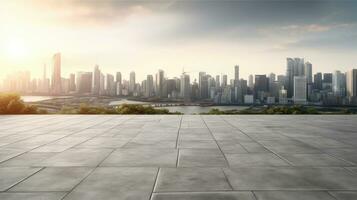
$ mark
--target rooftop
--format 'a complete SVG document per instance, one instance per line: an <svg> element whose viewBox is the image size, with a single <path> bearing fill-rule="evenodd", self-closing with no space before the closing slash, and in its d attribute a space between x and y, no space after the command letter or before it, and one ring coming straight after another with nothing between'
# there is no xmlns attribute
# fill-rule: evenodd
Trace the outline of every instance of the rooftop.
<svg viewBox="0 0 357 200"><path fill-rule="evenodd" d="M228 116L224 115L212 116L188 115L153 116L87 115L43 115L22 116L0 116L0 199L33 200L43 199L50 200L98 199L153 200L301 200L348 200L357 199L357 116L261 116Z"/></svg>

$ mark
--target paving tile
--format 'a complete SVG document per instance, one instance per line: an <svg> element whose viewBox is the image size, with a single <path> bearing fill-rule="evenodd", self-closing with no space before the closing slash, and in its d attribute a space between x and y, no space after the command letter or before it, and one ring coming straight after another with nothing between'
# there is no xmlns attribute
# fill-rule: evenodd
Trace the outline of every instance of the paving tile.
<svg viewBox="0 0 357 200"><path fill-rule="evenodd" d="M38 162L39 163L48 158L55 155L55 153L38 153L28 152L30 153L25 153L23 154L13 158L7 161L2 163L1 166L38 166Z"/></svg>
<svg viewBox="0 0 357 200"><path fill-rule="evenodd" d="M221 151L217 149L180 149L179 154L179 159L178 166L181 167L226 167L229 165L228 164Z"/></svg>
<svg viewBox="0 0 357 200"><path fill-rule="evenodd" d="M194 193L154 193L152 199L153 200L256 200L251 192L207 192L203 193L201 192L198 192Z"/></svg>
<svg viewBox="0 0 357 200"><path fill-rule="evenodd" d="M238 140L234 140L233 139L229 140L221 140L217 141L218 144L223 153L248 153L248 151L240 144Z"/></svg>
<svg viewBox="0 0 357 200"><path fill-rule="evenodd" d="M60 200L67 194L64 192L53 192L29 193L22 193L24 192L18 193L11 192L7 193L0 193L0 199L3 200Z"/></svg>
<svg viewBox="0 0 357 200"><path fill-rule="evenodd" d="M156 141L154 140L131 140L131 141L124 145L122 148L175 148L176 146L176 141L172 140L165 141L165 140Z"/></svg>
<svg viewBox="0 0 357 200"><path fill-rule="evenodd" d="M82 182L67 196L66 196L65 200L78 200L76 199L95 200L101 199L110 200L126 200L131 199L136 200L145 199L149 199L152 191L157 173L157 168L127 168L99 167Z"/></svg>
<svg viewBox="0 0 357 200"><path fill-rule="evenodd" d="M254 191L255 195L257 198L257 200L335 200L333 197L326 192L316 191Z"/></svg>
<svg viewBox="0 0 357 200"><path fill-rule="evenodd" d="M289 163L288 163L272 153L249 153L247 154L226 154L226 157L229 163L230 167L238 167L257 166L289 166Z"/></svg>
<svg viewBox="0 0 357 200"><path fill-rule="evenodd" d="M112 151L113 150L107 149L70 149L63 152L59 153L54 156L50 158L45 160L38 165L43 166L59 166L57 167L64 166L96 166L106 158Z"/></svg>
<svg viewBox="0 0 357 200"><path fill-rule="evenodd" d="M356 200L357 198L357 191L333 191L329 193L336 198L338 200Z"/></svg>
<svg viewBox="0 0 357 200"><path fill-rule="evenodd" d="M39 191L69 191L89 174L94 168L76 167L57 167L55 168L46 168L40 171L34 175L28 178L9 190L12 191L32 192Z"/></svg>
<svg viewBox="0 0 357 200"><path fill-rule="evenodd" d="M197 192L202 191L213 191L232 190L222 170L215 168L161 168L159 174L156 186L154 192L172 192L193 191Z"/></svg>
<svg viewBox="0 0 357 200"><path fill-rule="evenodd" d="M182 140L178 142L178 148L185 148L204 149L218 149L218 146L216 142L212 140Z"/></svg>
<svg viewBox="0 0 357 200"><path fill-rule="evenodd" d="M8 189L21 181L35 173L41 169L42 168L38 168L18 167L0 167L0 191L4 191Z"/></svg>
<svg viewBox="0 0 357 200"><path fill-rule="evenodd" d="M315 189L319 188L306 180L305 178L301 177L298 170L292 168L272 167L261 167L259 168L239 168L223 169L226 175L234 190L282 190L305 189Z"/></svg>
<svg viewBox="0 0 357 200"><path fill-rule="evenodd" d="M142 167L146 167L150 166L155 167L175 167L177 160L177 153L178 153L177 149L159 149L151 148L153 149L143 148L130 148L128 149L118 149L111 154L104 160L101 166L121 166Z"/></svg>
<svg viewBox="0 0 357 200"><path fill-rule="evenodd" d="M353 165L349 162L346 162L342 160L333 157L327 154L279 154L286 159L295 166L349 166Z"/></svg>

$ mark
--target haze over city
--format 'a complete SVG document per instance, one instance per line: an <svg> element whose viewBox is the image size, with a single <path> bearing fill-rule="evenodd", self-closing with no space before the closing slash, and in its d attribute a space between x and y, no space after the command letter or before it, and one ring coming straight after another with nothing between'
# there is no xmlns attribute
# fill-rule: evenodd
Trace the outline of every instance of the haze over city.
<svg viewBox="0 0 357 200"><path fill-rule="evenodd" d="M190 1L115 1L89 1L67 0L63 1L39 0L22 1L18 0L2 0L0 8L0 78L11 72L21 70L30 70L33 76L41 77L44 63L51 67L53 52L62 52L62 72L65 77L74 71L90 71L97 63L106 73L114 73L118 71L128 75L132 69L136 71L138 80L144 80L147 74L154 74L159 69L163 69L169 78L181 74L182 70L191 71L197 76L200 70L212 74L226 74L233 76L232 66L239 64L241 77L247 79L249 74L268 74L272 72L285 75L286 67L286 57L302 57L314 63L313 71L330 72L336 70L347 71L356 66L357 39L357 1L332 1L324 0L298 1Z"/></svg>

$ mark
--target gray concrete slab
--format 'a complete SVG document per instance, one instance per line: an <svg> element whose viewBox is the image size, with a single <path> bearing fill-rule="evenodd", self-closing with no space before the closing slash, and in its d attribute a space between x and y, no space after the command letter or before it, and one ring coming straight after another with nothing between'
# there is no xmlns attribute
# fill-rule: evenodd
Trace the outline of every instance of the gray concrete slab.
<svg viewBox="0 0 357 200"><path fill-rule="evenodd" d="M49 200L66 199L88 199L163 200L167 199L180 200L222 199L239 200L279 200L283 199L302 200L330 199L341 200L357 199L357 116L349 115L315 116L311 115L297 116L265 115L223 115L217 116L189 115L47 115L0 116L0 199L31 199Z"/></svg>
<svg viewBox="0 0 357 200"><path fill-rule="evenodd" d="M166 192L189 191L211 191L232 190L222 170L218 168L161 168L159 174L156 187L155 188L155 192Z"/></svg>
<svg viewBox="0 0 357 200"><path fill-rule="evenodd" d="M78 167L57 167L53 168L45 168L10 189L10 191L24 192L41 191L70 191L91 172L94 168Z"/></svg>
<svg viewBox="0 0 357 200"><path fill-rule="evenodd" d="M330 194L324 191L254 191L255 197L256 195L257 200L336 200Z"/></svg>
<svg viewBox="0 0 357 200"><path fill-rule="evenodd" d="M120 200L135 199L139 200L144 199L149 199L151 195L154 185L157 172L157 168L117 168L103 167L99 167L90 175L65 198L65 200L74 200L78 199L93 200L103 199L110 200Z"/></svg>
<svg viewBox="0 0 357 200"><path fill-rule="evenodd" d="M10 192L8 193L0 193L0 199L3 200L60 200L67 194L64 192L48 192L32 193L24 192L18 193Z"/></svg>
<svg viewBox="0 0 357 200"><path fill-rule="evenodd" d="M157 148L159 149L153 148L128 148L124 149L119 149L115 151L106 158L100 166L111 166L144 167L176 167L178 149L167 148L169 149Z"/></svg>
<svg viewBox="0 0 357 200"><path fill-rule="evenodd" d="M202 192L190 193L184 192L186 193L154 193L151 200L255 200L254 195L250 192Z"/></svg>

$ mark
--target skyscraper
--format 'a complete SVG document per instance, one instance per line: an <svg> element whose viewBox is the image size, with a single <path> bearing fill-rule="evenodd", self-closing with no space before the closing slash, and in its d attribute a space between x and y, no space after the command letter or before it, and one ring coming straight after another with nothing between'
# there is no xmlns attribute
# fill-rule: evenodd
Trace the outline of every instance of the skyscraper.
<svg viewBox="0 0 357 200"><path fill-rule="evenodd" d="M155 86L156 90L156 95L160 97L161 98L166 98L165 95L166 92L163 90L165 89L164 84L165 80L164 76L164 72L163 70L159 70L157 74L156 75L156 82Z"/></svg>
<svg viewBox="0 0 357 200"><path fill-rule="evenodd" d="M218 75L216 75L216 80L215 81L217 90L220 86L220 76Z"/></svg>
<svg viewBox="0 0 357 200"><path fill-rule="evenodd" d="M263 99L268 91L269 91L269 79L265 76L267 75L255 75L255 82L254 86L255 96L256 99L260 99L263 100Z"/></svg>
<svg viewBox="0 0 357 200"><path fill-rule="evenodd" d="M348 71L346 75L346 81L347 95L350 99L351 100L356 98L357 96L357 69L352 69Z"/></svg>
<svg viewBox="0 0 357 200"><path fill-rule="evenodd" d="M228 78L227 75L223 75L222 78L222 87L226 87L227 85Z"/></svg>
<svg viewBox="0 0 357 200"><path fill-rule="evenodd" d="M294 93L293 97L295 105L296 104L305 104L307 100L307 81L305 76L295 76L294 79Z"/></svg>
<svg viewBox="0 0 357 200"><path fill-rule="evenodd" d="M181 88L180 94L181 92L181 97L186 101L190 100L191 90L190 80L190 76L187 74L183 73L181 76L181 84L180 88Z"/></svg>
<svg viewBox="0 0 357 200"><path fill-rule="evenodd" d="M302 58L297 58L291 59L293 58L287 58L287 66L285 83L285 87L287 91L287 97L290 98L293 96L294 86L294 77L297 76L304 76L305 74L304 72L305 68L304 59Z"/></svg>
<svg viewBox="0 0 357 200"><path fill-rule="evenodd" d="M332 79L332 90L334 94L334 95L339 96L345 96L346 92L346 77L344 73L342 73L338 70L337 70L335 71L334 71Z"/></svg>
<svg viewBox="0 0 357 200"><path fill-rule="evenodd" d="M318 72L320 73L316 73L314 76L314 89L318 90L322 90L322 73Z"/></svg>
<svg viewBox="0 0 357 200"><path fill-rule="evenodd" d="M130 73L129 88L129 93L132 94L134 93L135 89L136 82L135 77L135 72L133 71L131 72Z"/></svg>
<svg viewBox="0 0 357 200"><path fill-rule="evenodd" d="M310 62L306 62L305 65L305 69L304 69L306 80L307 78L307 83L310 84L312 83L312 64Z"/></svg>
<svg viewBox="0 0 357 200"><path fill-rule="evenodd" d="M152 97L154 94L154 85L153 76L151 75L147 75L146 85L145 92L145 96L148 97Z"/></svg>
<svg viewBox="0 0 357 200"><path fill-rule="evenodd" d="M92 72L78 72L77 75L77 93L82 94L86 94L91 93L92 85Z"/></svg>
<svg viewBox="0 0 357 200"><path fill-rule="evenodd" d="M116 94L116 90L115 85L114 76L110 74L107 74L106 83L106 88L107 94L111 96L115 96Z"/></svg>
<svg viewBox="0 0 357 200"><path fill-rule="evenodd" d="M248 82L248 87L252 89L254 88L253 75L252 74L248 76L250 77L247 79L249 79Z"/></svg>
<svg viewBox="0 0 357 200"><path fill-rule="evenodd" d="M75 74L71 73L70 75L69 82L70 80L69 85L69 90L71 91L75 91L76 89L75 78Z"/></svg>
<svg viewBox="0 0 357 200"><path fill-rule="evenodd" d="M234 80L234 85L237 86L239 81L239 65L236 65L234 68L235 73Z"/></svg>
<svg viewBox="0 0 357 200"><path fill-rule="evenodd" d="M116 82L120 84L122 84L122 76L121 72L117 72L116 75Z"/></svg>
<svg viewBox="0 0 357 200"><path fill-rule="evenodd" d="M93 75L92 88L92 94L95 95L99 95L100 93L100 80L101 72L98 65L96 65L94 69Z"/></svg>
<svg viewBox="0 0 357 200"><path fill-rule="evenodd" d="M56 53L53 57L53 67L52 84L52 92L54 95L58 95L61 94L62 89L61 86L62 79L61 76L61 55L60 53Z"/></svg>
<svg viewBox="0 0 357 200"><path fill-rule="evenodd" d="M201 99L205 99L208 98L208 90L209 92L208 83L208 74L207 76L205 72L199 72L199 85L198 83L199 91L199 96Z"/></svg>

